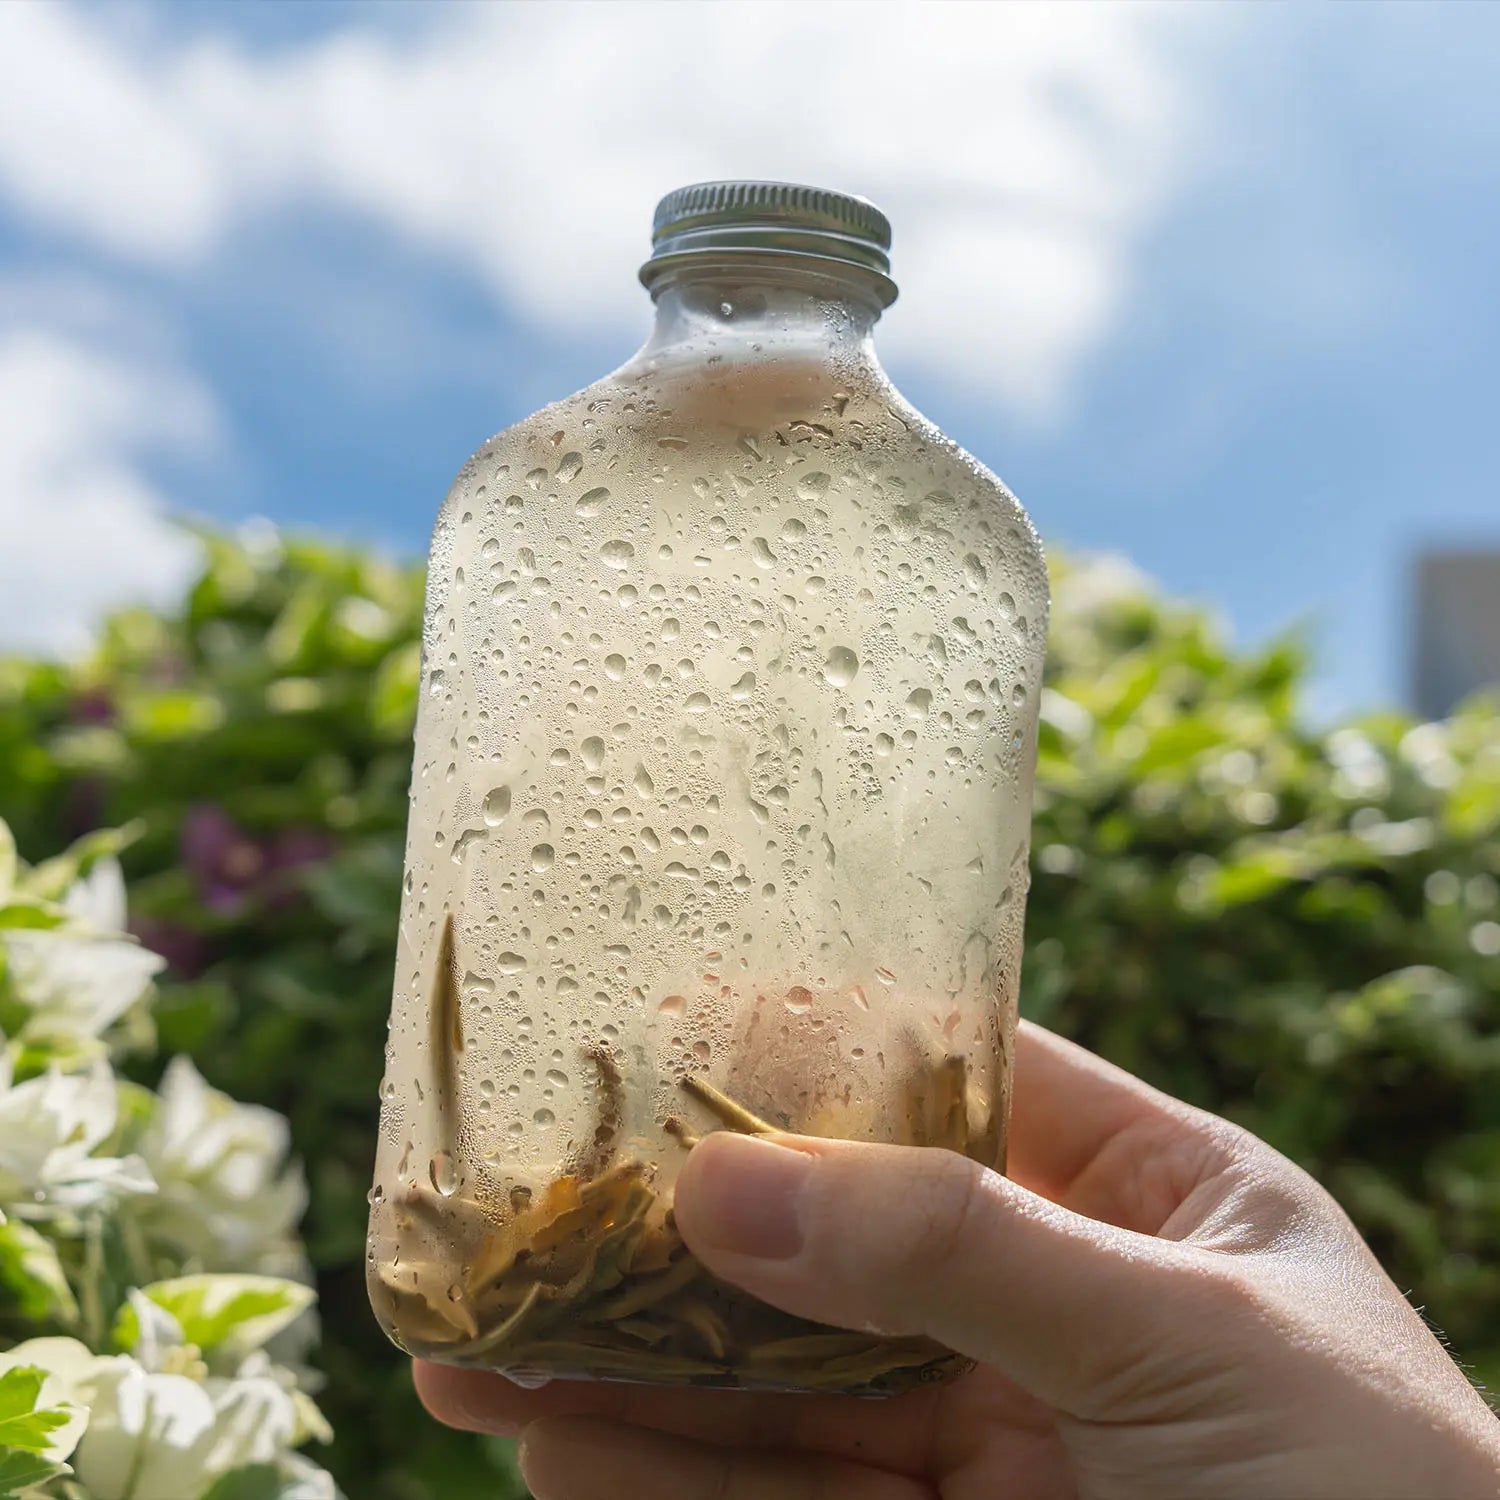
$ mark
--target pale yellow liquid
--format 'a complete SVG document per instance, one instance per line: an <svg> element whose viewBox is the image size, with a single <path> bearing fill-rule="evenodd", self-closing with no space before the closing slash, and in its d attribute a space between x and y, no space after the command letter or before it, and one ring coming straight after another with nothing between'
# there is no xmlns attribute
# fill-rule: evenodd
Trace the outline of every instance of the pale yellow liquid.
<svg viewBox="0 0 1500 1500"><path fill-rule="evenodd" d="M517 1187L539 1196L554 1179L599 1168L602 1088L591 1057L605 1050L622 1078L607 1145L611 1160L648 1163L659 1222L690 1135L720 1123L682 1093L683 1076L701 1077L778 1128L875 1140L913 1140L910 1084L949 1056L966 1059L973 1140L997 1158L1006 1114L1046 600L1044 569L1030 524L995 480L884 391L814 364L776 362L715 374L665 363L643 375L608 380L500 435L465 468L441 514L432 553L407 865L372 1227L372 1267L435 1306L453 1294L475 1252L473 1214L503 1224ZM452 1110L440 1109L429 1012L442 923L451 912L462 1043ZM448 1247L392 1207L413 1189L465 1207ZM749 1383L729 1354L715 1383Z"/></svg>

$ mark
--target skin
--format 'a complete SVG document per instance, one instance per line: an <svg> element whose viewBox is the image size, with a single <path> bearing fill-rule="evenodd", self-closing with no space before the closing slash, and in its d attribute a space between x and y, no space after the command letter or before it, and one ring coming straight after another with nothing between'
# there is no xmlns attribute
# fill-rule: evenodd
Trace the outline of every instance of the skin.
<svg viewBox="0 0 1500 1500"><path fill-rule="evenodd" d="M710 1136L695 1148L676 1188L676 1218L687 1242L713 1272L780 1307L848 1327L930 1335L980 1362L957 1382L886 1401L560 1382L527 1392L492 1374L418 1364L416 1385L431 1413L453 1427L520 1436L522 1469L538 1500L1190 1500L1493 1500L1500 1492L1500 1423L1379 1265L1336 1203L1304 1172L1249 1133L1161 1093L1048 1032L1026 1024L1020 1032L1008 1178L949 1153L794 1137Z"/></svg>

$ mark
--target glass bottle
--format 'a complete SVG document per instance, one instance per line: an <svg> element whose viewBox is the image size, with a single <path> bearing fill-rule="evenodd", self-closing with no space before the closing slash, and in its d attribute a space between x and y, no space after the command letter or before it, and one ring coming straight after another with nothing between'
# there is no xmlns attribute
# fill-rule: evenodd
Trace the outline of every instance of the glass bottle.
<svg viewBox="0 0 1500 1500"><path fill-rule="evenodd" d="M779 1312L711 1279L684 1248L669 1213L674 1179L695 1138L712 1129L780 1130L948 1148L1003 1168L1048 586L1038 537L1011 494L897 394L875 358L871 330L892 299L886 218L864 200L791 184L720 182L679 189L658 206L653 255L641 273L657 307L650 340L622 369L490 439L462 469L440 512L431 549L404 892L369 1241L371 1301L394 1341L426 1359L502 1370L516 1379L600 1377L714 1386L890 1392L959 1372L964 1362L931 1342L833 1329Z"/></svg>

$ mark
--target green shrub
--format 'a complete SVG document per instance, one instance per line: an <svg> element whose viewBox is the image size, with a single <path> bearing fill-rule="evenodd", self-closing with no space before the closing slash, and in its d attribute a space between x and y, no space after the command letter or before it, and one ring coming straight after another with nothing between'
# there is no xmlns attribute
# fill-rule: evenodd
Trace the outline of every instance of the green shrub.
<svg viewBox="0 0 1500 1500"><path fill-rule="evenodd" d="M1395 1276L1478 1372L1500 1379L1500 731L1493 705L1474 704L1439 726L1384 715L1315 733L1298 714L1303 655L1288 641L1251 654L1228 650L1200 611L1159 601L1119 568L1061 566L1043 715L1023 1009L1176 1093L1243 1121L1314 1171L1339 1195ZM88 827L140 817L147 831L126 856L141 935L173 962L157 1013L164 1046L191 1054L213 1084L286 1113L312 1188L306 1232L323 1306L327 1410L338 1436L328 1462L350 1494L384 1500L494 1496L513 1484L505 1447L441 1431L417 1418L404 1365L383 1342L364 1303L362 1242L392 961L418 655L421 575L353 551L258 533L206 539L206 568L178 614L126 613L111 621L87 664L0 663L0 806L25 850L43 850Z"/></svg>

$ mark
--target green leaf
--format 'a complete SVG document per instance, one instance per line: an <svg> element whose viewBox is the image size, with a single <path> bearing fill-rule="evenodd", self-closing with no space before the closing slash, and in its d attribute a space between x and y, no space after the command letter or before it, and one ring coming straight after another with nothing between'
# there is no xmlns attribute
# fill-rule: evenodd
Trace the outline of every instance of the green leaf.
<svg viewBox="0 0 1500 1500"><path fill-rule="evenodd" d="M226 720L225 704L216 693L173 690L139 695L125 702L124 717L128 728L147 742L165 742L196 739L218 729Z"/></svg>
<svg viewBox="0 0 1500 1500"><path fill-rule="evenodd" d="M17 1497L52 1479L72 1473L70 1466L49 1459L36 1452L12 1450L0 1450L0 1496Z"/></svg>
<svg viewBox="0 0 1500 1500"><path fill-rule="evenodd" d="M67 920L67 913L56 905L39 901L22 900L0 904L0 929L50 930L62 926Z"/></svg>
<svg viewBox="0 0 1500 1500"><path fill-rule="evenodd" d="M142 820L136 819L120 827L96 830L78 839L62 853L39 863L20 884L27 895L43 901L58 901L81 876L86 875L99 860L118 855L138 839L146 828Z"/></svg>
<svg viewBox="0 0 1500 1500"><path fill-rule="evenodd" d="M284 1489L284 1478L273 1464L257 1464L235 1470L220 1477L203 1496L201 1500L278 1500Z"/></svg>
<svg viewBox="0 0 1500 1500"><path fill-rule="evenodd" d="M1205 751L1225 742L1226 735L1221 725L1200 718L1187 718L1169 724L1151 733L1144 748L1133 764L1135 774L1145 776L1179 768L1194 760Z"/></svg>
<svg viewBox="0 0 1500 1500"><path fill-rule="evenodd" d="M315 1299L314 1289L293 1281L275 1277L222 1273L205 1273L156 1282L141 1289L145 1297L173 1316L182 1328L184 1340L208 1354L223 1348L242 1355L260 1347L309 1307ZM127 1303L118 1314L113 1335L117 1348L132 1350L141 1333L135 1311Z"/></svg>
<svg viewBox="0 0 1500 1500"><path fill-rule="evenodd" d="M34 1452L46 1451L50 1434L69 1423L69 1413L60 1409L37 1409L36 1405L47 1373L35 1366L17 1366L0 1373L0 1449L21 1449Z"/></svg>
<svg viewBox="0 0 1500 1500"><path fill-rule="evenodd" d="M0 818L0 900L7 899L14 887L19 866L15 840L7 823Z"/></svg>
<svg viewBox="0 0 1500 1500"><path fill-rule="evenodd" d="M76 1320L78 1308L54 1245L32 1226L18 1219L10 1218L0 1226L0 1282L8 1291L22 1317L33 1323L55 1322L67 1325Z"/></svg>
<svg viewBox="0 0 1500 1500"><path fill-rule="evenodd" d="M418 700L419 684L420 649L417 642L413 641L394 648L383 660L375 673L369 699L369 711L372 724L378 733L393 738L403 738L410 734Z"/></svg>

